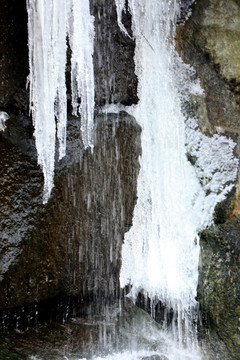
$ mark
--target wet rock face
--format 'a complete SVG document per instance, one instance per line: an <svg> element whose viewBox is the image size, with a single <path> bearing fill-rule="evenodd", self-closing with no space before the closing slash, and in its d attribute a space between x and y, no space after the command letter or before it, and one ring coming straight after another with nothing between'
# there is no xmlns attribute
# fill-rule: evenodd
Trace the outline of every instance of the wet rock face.
<svg viewBox="0 0 240 360"><path fill-rule="evenodd" d="M177 38L177 47L184 60L195 68L197 74L200 78L201 85L204 91L203 95L193 99L187 106L187 112L198 116L201 129L204 133L210 136L217 133L229 136L237 143L236 154L240 156L240 144L239 140L240 128L240 109L237 85L239 81L239 17L240 5L239 1L227 1L203 0L194 3L192 15L185 25L178 27ZM240 221L240 209L239 186L240 176L238 175L236 186L223 203L217 205L214 217L214 225L202 233L200 242L201 248L199 275L198 298L203 318L208 324L211 329L215 330L228 349L229 353L228 359L239 359L240 347L239 317L240 301L239 291L240 255L239 241Z"/></svg>
<svg viewBox="0 0 240 360"><path fill-rule="evenodd" d="M28 106L26 98L27 96L25 89L26 85L26 78L28 74L28 60L27 37L27 25L26 0L0 0L0 25L1 29L0 46L0 107L20 107L23 109Z"/></svg>
<svg viewBox="0 0 240 360"><path fill-rule="evenodd" d="M115 1L111 0L90 0L91 12L95 18L95 34L94 57L95 91L95 100L98 106L110 103L120 103L124 105L129 105L137 103L138 99L137 94L137 78L135 74L134 54L135 44L134 40L122 33L118 25L116 13ZM131 15L127 12L123 14L123 23L131 36Z"/></svg>
<svg viewBox="0 0 240 360"><path fill-rule="evenodd" d="M201 305L206 322L209 326L214 328L221 339L223 340L231 354L233 359L239 359L240 337L240 333L239 329L240 323L240 273L239 269L240 265L240 247L239 243L240 223L237 220L203 231L201 238L200 277L199 278L198 299Z"/></svg>
<svg viewBox="0 0 240 360"><path fill-rule="evenodd" d="M133 305L130 301L121 302L121 310L118 302L109 305L91 304L83 309L85 311L76 314L64 323L40 324L36 327L30 327L24 331L15 331L8 334L0 334L0 360L29 360L34 358L43 360L86 359L111 357L113 359L119 357L119 353L125 353L126 360L131 356L133 345L138 353L138 359L165 360L169 359L161 354L166 348L165 340L155 336L161 331L161 327L144 311ZM157 355L141 356L141 351L153 353ZM153 343L154 334L156 339Z"/></svg>
<svg viewBox="0 0 240 360"><path fill-rule="evenodd" d="M60 295L71 296L80 295L84 297L93 295L103 297L118 296L119 286L119 275L121 259L121 248L124 235L131 225L133 209L136 201L136 180L139 169L138 159L140 152L140 128L132 117L124 113L118 115L98 116L94 153L89 151L83 152L75 119L69 120L67 155L57 166L55 178L55 188L47 205L43 206L41 201L42 183L42 174L36 164L25 155L16 150L6 139L2 139L3 149L12 156L1 158L6 171L2 176L1 183L6 185L1 188L0 195L4 202L1 225L1 230L5 237L1 244L1 268L2 280L0 284L0 308L8 308L33 303Z"/></svg>
<svg viewBox="0 0 240 360"><path fill-rule="evenodd" d="M106 117L100 115L96 117L96 145L93 153L83 151L78 119L69 116L68 125L67 156L56 166L55 187L51 198L45 207L42 203L43 174L37 164L37 157L31 120L28 115L28 92L25 87L28 71L27 24L26 0L0 0L1 37L0 42L0 109L8 113L9 117L4 132L0 132L1 168L0 211L0 309L34 303L58 296L117 296L119 285L120 254L124 234L131 225L133 208L136 200L136 181L139 168L138 159L140 152L140 128L132 117L125 115ZM91 0L91 12L95 18L95 47L94 56L96 113L104 103L114 103L131 104L137 102L137 79L134 73L134 41L122 34L117 24L115 2L110 0ZM131 32L131 18L127 12L123 20L127 29Z"/></svg>

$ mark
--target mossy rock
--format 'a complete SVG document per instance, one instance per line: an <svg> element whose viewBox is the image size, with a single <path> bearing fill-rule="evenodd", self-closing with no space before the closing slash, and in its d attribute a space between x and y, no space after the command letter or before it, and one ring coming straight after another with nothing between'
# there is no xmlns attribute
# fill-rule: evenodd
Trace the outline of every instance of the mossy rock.
<svg viewBox="0 0 240 360"><path fill-rule="evenodd" d="M219 337L225 344L231 355L230 359L239 359L240 349L240 276L239 267L240 269L240 255L239 232L240 224L237 218L234 221L212 226L212 227L202 232L200 241L201 249L199 272L198 299L203 316L207 320L209 328L215 331Z"/></svg>
<svg viewBox="0 0 240 360"><path fill-rule="evenodd" d="M230 81L235 79L237 83L240 81L240 2L231 0L227 1L219 0L221 1L215 1L211 0L208 7L205 10L205 14L201 31L202 40L205 44L205 49L210 55L216 65L219 65L219 70L223 77Z"/></svg>

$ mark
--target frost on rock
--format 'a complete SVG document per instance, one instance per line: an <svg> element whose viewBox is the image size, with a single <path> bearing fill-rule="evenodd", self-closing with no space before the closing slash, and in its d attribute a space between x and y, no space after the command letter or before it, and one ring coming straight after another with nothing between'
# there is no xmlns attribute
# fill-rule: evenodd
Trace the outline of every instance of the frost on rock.
<svg viewBox="0 0 240 360"><path fill-rule="evenodd" d="M44 173L44 191L43 200L45 204L50 196L53 185L55 154L56 132L58 141L58 156L60 160L66 153L66 137L67 105L65 72L66 68L67 35L70 39L70 44L72 52L72 99L74 114L80 114L83 141L85 146L92 145L91 136L93 120L94 97L92 52L93 34L93 22L89 12L89 1L63 0L27 0L28 24L29 64L30 72L29 76L30 88L30 110L33 118L34 132L38 157L38 162ZM82 98L79 112L75 110L78 97Z"/></svg>
<svg viewBox="0 0 240 360"><path fill-rule="evenodd" d="M6 112L0 111L0 131L4 131L6 127L5 123L9 118L9 116Z"/></svg>
<svg viewBox="0 0 240 360"><path fill-rule="evenodd" d="M216 204L224 200L233 187L237 176L239 161L234 155L234 148L236 147L236 143L232 139L222 135L215 134L211 137L204 135L200 130L198 126L197 119L193 118L189 118L186 122L186 150L188 155L193 159L195 171L198 178L206 194L205 203L206 201L206 209L210 208L208 219L204 219L202 226L210 225L214 209Z"/></svg>
<svg viewBox="0 0 240 360"><path fill-rule="evenodd" d="M186 126L186 119L182 110L182 104L192 96L203 92L192 68L184 63L175 50L174 41L176 20L180 12L178 0L128 0L128 9L132 16L132 30L136 42L135 57L135 67L138 80L138 93L139 103L130 110L142 128L142 155L140 159L141 166L137 188L138 198L134 211L133 226L125 235L122 251L122 265L120 278L121 286L131 284L131 291L129 295L136 299L138 292L143 292L154 301L158 298L168 309L172 308L178 316L178 337L182 339L181 323L185 321L185 328L190 330L186 336L196 343L196 329L193 324L197 323L196 318L199 250L200 252L198 232L212 223L214 209L217 203L223 200L227 192L231 189L236 178L238 160L233 157L234 143L229 139L218 135L208 138L190 125ZM125 7L125 1L115 0L119 24ZM187 138L187 152L197 159L194 168L188 160L186 154L186 136Z"/></svg>

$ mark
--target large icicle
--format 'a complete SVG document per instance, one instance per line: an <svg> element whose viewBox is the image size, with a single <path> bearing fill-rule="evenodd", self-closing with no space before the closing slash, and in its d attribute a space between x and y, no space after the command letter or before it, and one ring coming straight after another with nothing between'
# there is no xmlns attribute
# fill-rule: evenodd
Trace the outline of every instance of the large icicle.
<svg viewBox="0 0 240 360"><path fill-rule="evenodd" d="M226 167L221 169L222 175L218 176L213 186L215 192L209 194L199 181L195 169L186 158L185 135L185 119L181 111L180 95L182 83L179 79L183 74L185 90L189 93L202 91L198 85L189 81L187 74L188 67L182 63L174 49L175 20L179 10L179 2L175 0L128 0L129 11L132 15L132 23L133 35L136 40L135 58L136 72L139 81L138 90L139 104L131 111L142 127L142 148L141 167L138 184L138 201L135 208L132 228L125 236L122 255L121 286L132 284L131 294L134 298L140 290L153 299L159 299L178 314L177 322L185 322L185 330L190 326L192 309L196 306L196 293L198 278L198 264L199 254L198 231L211 222L214 208L217 202L223 200L225 195L232 188L224 185L227 181L235 181L237 169L237 160L234 164L230 174ZM204 167L203 162L208 156L202 156L200 151L208 151L203 143L206 139L197 134L198 139L194 145L194 135L191 131L188 136L189 147L197 145L199 149L199 170L200 177ZM121 16L126 1L116 0L118 16L118 22L121 22ZM227 154L224 148L222 156L228 156L228 161L234 161L231 145ZM223 140L219 139L218 145L219 159ZM182 327L178 326L178 338L182 338ZM216 168L216 156L213 172ZM206 162L209 172L211 167Z"/></svg>
<svg viewBox="0 0 240 360"><path fill-rule="evenodd" d="M46 202L50 195L53 185L55 150L55 135L56 131L55 116L57 116L59 147L59 153L60 157L65 156L66 120L66 93L65 76L66 54L66 4L65 0L59 0L57 3L53 0L27 0L28 20L29 48L29 60L30 72L29 76L30 86L30 110L32 115L35 132L34 132L38 157L38 162L42 168L44 175L44 190L43 201Z"/></svg>
<svg viewBox="0 0 240 360"><path fill-rule="evenodd" d="M90 15L89 4L88 0L81 1L77 0L67 0L70 6L69 7L70 11L68 15L68 37L70 46L72 51L71 64L71 77L73 115L81 114L81 126L83 143L85 147L93 147L93 135L94 101L94 78L93 61L92 57L93 53L94 31L94 18ZM79 107L78 98L81 98L81 102Z"/></svg>
<svg viewBox="0 0 240 360"><path fill-rule="evenodd" d="M66 133L67 111L65 71L66 66L67 36L68 34L72 52L72 102L74 115L80 114L83 143L85 147L92 146L94 100L93 62L92 58L93 48L93 19L90 14L88 1L67 0L27 0L29 45L29 62L30 72L29 76L30 88L30 110L32 114L35 138L38 157L38 162L43 170L44 176L44 189L43 202L46 203L53 187L56 131L59 145L59 160L66 154ZM77 98L81 98L81 105L78 113Z"/></svg>

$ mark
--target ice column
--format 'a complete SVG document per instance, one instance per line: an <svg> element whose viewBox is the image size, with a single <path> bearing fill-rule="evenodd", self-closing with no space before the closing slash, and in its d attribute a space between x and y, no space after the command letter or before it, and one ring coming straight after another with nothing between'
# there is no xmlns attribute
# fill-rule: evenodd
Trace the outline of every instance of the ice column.
<svg viewBox="0 0 240 360"><path fill-rule="evenodd" d="M92 139L94 100L93 63L92 59L94 30L93 25L93 19L90 14L88 1L66 0L27 0L28 22L29 62L30 72L29 76L30 88L30 110L33 118L34 132L38 157L38 162L44 173L44 187L43 202L46 203L50 195L53 185L55 153L56 133L58 141L58 156L60 160L65 155L66 147L66 133L67 111L66 86L65 72L66 68L67 37L68 35L72 53L71 72L73 114L81 116L81 125L83 142L85 147L92 146ZM82 99L78 106L78 98Z"/></svg>
<svg viewBox="0 0 240 360"><path fill-rule="evenodd" d="M132 18L133 35L136 40L135 59L136 73L138 77L138 91L139 103L131 110L142 127L142 156L140 160L141 166L138 183L138 199L134 213L133 226L126 235L123 247L121 277L121 285L132 284L131 294L134 298L140 289L153 299L160 299L166 306L171 307L179 314L178 320L180 323L196 304L196 291L198 279L198 263L199 255L198 232L211 222L214 208L217 202L222 200L231 187L225 184L236 179L237 164L236 160L230 173L225 165L229 162L233 163L233 147L230 143L228 154L225 149L221 150L222 138L213 144L219 160L223 156L221 175L210 176L209 172L216 171L217 155L214 159L214 166L209 165L208 154L208 147L204 146L205 138L196 133L197 138L194 144L194 129L189 130L187 141L185 134L185 119L182 113L180 96L183 83L187 93L202 92L198 83L191 83L187 75L188 68L179 58L174 49L174 41L176 17L179 11L179 2L175 0L128 0L128 5ZM199 159L197 172L187 159L185 141L189 142L189 147L198 146L198 151L193 152ZM199 180L205 165L212 182L210 192L203 187ZM122 11L125 11L125 0L116 0L118 19L121 28L125 32L121 19Z"/></svg>

